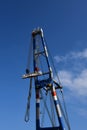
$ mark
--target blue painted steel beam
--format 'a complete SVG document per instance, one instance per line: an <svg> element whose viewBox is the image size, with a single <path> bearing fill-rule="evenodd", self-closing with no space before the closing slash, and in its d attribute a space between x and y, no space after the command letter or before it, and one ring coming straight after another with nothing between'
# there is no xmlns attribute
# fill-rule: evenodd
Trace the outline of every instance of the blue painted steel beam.
<svg viewBox="0 0 87 130"><path fill-rule="evenodd" d="M61 128L59 127L46 127L42 128L38 128L38 130L61 130Z"/></svg>

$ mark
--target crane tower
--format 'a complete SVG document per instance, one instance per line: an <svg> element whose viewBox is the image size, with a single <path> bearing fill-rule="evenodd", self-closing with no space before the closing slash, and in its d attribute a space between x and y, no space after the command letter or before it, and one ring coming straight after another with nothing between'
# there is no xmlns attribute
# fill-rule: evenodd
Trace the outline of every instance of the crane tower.
<svg viewBox="0 0 87 130"><path fill-rule="evenodd" d="M64 126L63 125L62 115L61 108L57 94L56 90L61 90L62 93L62 88L60 84L54 80L53 71L50 64L48 53L46 42L43 34L43 30L40 28L38 28L32 31L32 49L31 47L32 53L32 67L29 68L29 65L26 70L26 74L24 74L22 78L24 79L29 78L30 80L30 84L28 100L26 113L25 116L25 120L27 121L29 120L28 115L28 114L30 107L31 90L32 88L32 79L34 79L35 90L36 106L36 130L65 130ZM52 122L52 126L45 127L41 127L41 123L40 112L41 106L40 104L42 99L41 98L41 94L42 96L44 92L45 94L43 95L50 93L51 97L51 100L53 100L53 103L55 111L57 118L58 124L56 125L54 124L54 120L51 120L54 118L50 118L51 122ZM48 109L46 105L47 105L45 99L44 101L44 105L46 106L49 116L49 112ZM32 72L30 72L30 68L32 68ZM48 108L51 109L51 108L52 107ZM30 60L29 58L28 60ZM31 56L30 57L31 59Z"/></svg>

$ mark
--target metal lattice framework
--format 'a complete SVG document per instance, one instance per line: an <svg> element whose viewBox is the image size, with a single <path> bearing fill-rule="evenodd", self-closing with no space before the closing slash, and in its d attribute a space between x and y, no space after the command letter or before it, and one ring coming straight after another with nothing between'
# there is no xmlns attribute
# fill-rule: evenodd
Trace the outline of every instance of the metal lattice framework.
<svg viewBox="0 0 87 130"><path fill-rule="evenodd" d="M30 107L31 87L32 89L32 78L34 78L36 101L36 130L64 130L64 128L62 120L62 115L60 105L58 101L57 92L56 94L56 89L62 89L62 88L55 80L54 82L53 75L53 74L51 66L49 60L48 53L44 38L43 34L43 30L39 28L37 29L35 29L32 33L32 42L33 40L32 44L33 60L33 73L30 73L29 69L27 67L26 72L26 73L27 74L23 75L24 80L26 78L30 78L30 89L28 99L27 109L25 117L25 120L28 121L28 113L29 115L28 111ZM41 127L40 122L40 102L41 98L40 97L40 92L42 91L49 92L49 90L52 96L56 112L58 123L59 121L59 125L58 126L46 127ZM42 65L40 64L42 61Z"/></svg>

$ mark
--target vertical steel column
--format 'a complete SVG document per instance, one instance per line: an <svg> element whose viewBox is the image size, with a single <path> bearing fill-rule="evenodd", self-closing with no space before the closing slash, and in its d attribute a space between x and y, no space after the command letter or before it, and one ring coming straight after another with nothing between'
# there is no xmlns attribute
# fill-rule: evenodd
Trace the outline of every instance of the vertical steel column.
<svg viewBox="0 0 87 130"><path fill-rule="evenodd" d="M51 90L54 102L57 114L59 122L60 128L60 130L65 130L64 125L63 127L62 115L59 103L58 102L56 91L54 86L52 86L52 90Z"/></svg>
<svg viewBox="0 0 87 130"><path fill-rule="evenodd" d="M40 95L39 90L40 89L36 88L36 130L39 130L40 126Z"/></svg>
<svg viewBox="0 0 87 130"><path fill-rule="evenodd" d="M36 130L39 130L40 126L40 100L39 89L36 82L37 82L38 78L39 77L35 77L35 87L36 101ZM36 47L35 34L33 37L33 68L35 73L35 69L37 66L36 67L36 62L35 55Z"/></svg>
<svg viewBox="0 0 87 130"><path fill-rule="evenodd" d="M47 48L45 44L43 33L43 30L41 28L41 36L42 44L43 46L46 59L49 71L50 72L51 72L49 76L49 78L52 78L52 71L49 60L48 55Z"/></svg>

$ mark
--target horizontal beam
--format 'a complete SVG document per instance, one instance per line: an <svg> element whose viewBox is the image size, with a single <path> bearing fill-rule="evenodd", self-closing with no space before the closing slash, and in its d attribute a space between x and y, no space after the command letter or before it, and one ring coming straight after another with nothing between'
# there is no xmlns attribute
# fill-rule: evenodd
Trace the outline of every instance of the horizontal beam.
<svg viewBox="0 0 87 130"><path fill-rule="evenodd" d="M42 72L38 72L36 73L26 74L22 76L23 79L35 77L45 75L50 73L51 72L40 73Z"/></svg>
<svg viewBox="0 0 87 130"><path fill-rule="evenodd" d="M60 127L47 127L45 128L39 128L36 130L61 130Z"/></svg>

